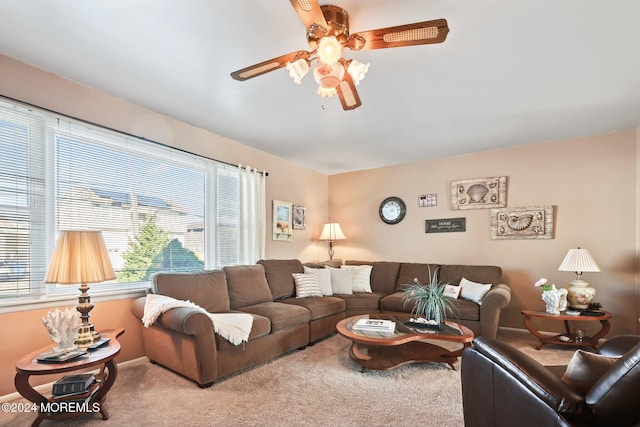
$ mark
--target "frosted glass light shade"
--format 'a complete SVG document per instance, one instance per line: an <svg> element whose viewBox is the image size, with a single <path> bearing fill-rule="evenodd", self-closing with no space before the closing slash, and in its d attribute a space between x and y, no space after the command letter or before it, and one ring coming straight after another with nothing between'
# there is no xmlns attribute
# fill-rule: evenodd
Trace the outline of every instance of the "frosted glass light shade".
<svg viewBox="0 0 640 427"><path fill-rule="evenodd" d="M299 59L293 62L289 62L286 64L286 68L289 72L289 76L293 79L296 84L301 84L301 79L305 76L309 69L309 62L305 59Z"/></svg>
<svg viewBox="0 0 640 427"><path fill-rule="evenodd" d="M333 36L328 36L322 38L319 43L317 50L318 56L321 62L328 65L332 65L336 63L341 57L342 47L339 41Z"/></svg>
<svg viewBox="0 0 640 427"><path fill-rule="evenodd" d="M316 81L321 88L329 89L337 87L343 79L345 70L341 64L326 65L328 64L319 64L314 70L313 74Z"/></svg>
<svg viewBox="0 0 640 427"><path fill-rule="evenodd" d="M347 72L351 75L355 85L358 85L360 81L364 78L367 71L369 67L369 63L364 64L356 60L351 60L347 68Z"/></svg>

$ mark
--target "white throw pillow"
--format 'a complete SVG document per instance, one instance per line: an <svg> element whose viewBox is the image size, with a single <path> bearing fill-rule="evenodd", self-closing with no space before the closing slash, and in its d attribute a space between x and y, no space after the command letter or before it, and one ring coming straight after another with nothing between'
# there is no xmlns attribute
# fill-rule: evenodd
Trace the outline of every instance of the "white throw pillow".
<svg viewBox="0 0 640 427"><path fill-rule="evenodd" d="M304 265L304 273L309 274L315 274L318 278L319 287L321 292L323 296L329 296L333 295L332 287L331 282L331 271L326 268L311 268Z"/></svg>
<svg viewBox="0 0 640 427"><path fill-rule="evenodd" d="M444 294L444 296L454 299L458 299L461 293L463 287L459 286L449 285L445 285Z"/></svg>
<svg viewBox="0 0 640 427"><path fill-rule="evenodd" d="M331 282L333 294L352 294L353 270L351 269L338 269L327 267L327 268L331 273Z"/></svg>
<svg viewBox="0 0 640 427"><path fill-rule="evenodd" d="M473 282L463 277L460 282L461 292L461 297L468 300L481 304L482 299L487 292L491 289L492 285L490 284L484 284Z"/></svg>
<svg viewBox="0 0 640 427"><path fill-rule="evenodd" d="M319 286L318 280L318 276L314 274L297 273L293 273L294 280L296 289L296 297L299 298L314 297L318 297L322 296Z"/></svg>
<svg viewBox="0 0 640 427"><path fill-rule="evenodd" d="M353 293L359 292L360 293L372 293L370 278L372 270L372 265L360 265L358 266L343 266L340 268L347 269L351 269L353 272L352 285L352 289Z"/></svg>

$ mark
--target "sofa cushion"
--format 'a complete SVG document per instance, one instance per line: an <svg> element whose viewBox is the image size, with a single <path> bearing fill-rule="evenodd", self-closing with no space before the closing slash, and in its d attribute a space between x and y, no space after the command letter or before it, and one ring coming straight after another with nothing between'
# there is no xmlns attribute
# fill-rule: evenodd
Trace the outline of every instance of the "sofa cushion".
<svg viewBox="0 0 640 427"><path fill-rule="evenodd" d="M249 341L253 340L260 337L268 335L271 331L271 323L269 319L265 317L254 314L251 314L253 318L253 321L250 334L248 340ZM229 342L229 341L217 334L215 334L216 346L219 351L224 351L224 350L237 348L237 346Z"/></svg>
<svg viewBox="0 0 640 427"><path fill-rule="evenodd" d="M271 323L271 333L275 333L289 328L307 324L310 322L310 311L300 306L278 302L265 302L241 308L241 311L265 317L269 319Z"/></svg>
<svg viewBox="0 0 640 427"><path fill-rule="evenodd" d="M333 295L333 292L331 284L331 270L324 268L312 268L305 265L304 267L304 273L309 274L313 274L317 275L319 287L321 292L323 296L329 296Z"/></svg>
<svg viewBox="0 0 640 427"><path fill-rule="evenodd" d="M331 281L333 294L353 294L352 288L353 272L351 269L338 269L330 267L326 267L331 271Z"/></svg>
<svg viewBox="0 0 640 427"><path fill-rule="evenodd" d="M372 267L371 275L370 279L372 291L387 294L394 292L396 287L396 283L401 263L397 262L379 261L367 261L347 260L344 265L371 265Z"/></svg>
<svg viewBox="0 0 640 427"><path fill-rule="evenodd" d="M383 293L375 292L373 293L358 293L350 295L340 295L340 298L344 299L346 306L345 310L348 312L369 313L376 313L380 312L380 299L386 295Z"/></svg>
<svg viewBox="0 0 640 427"><path fill-rule="evenodd" d="M495 266L483 266L461 265L442 265L439 275L441 282L456 285L458 285L463 277L474 282L494 285L500 283L502 272L502 268Z"/></svg>
<svg viewBox="0 0 640 427"><path fill-rule="evenodd" d="M323 296L319 286L318 275L316 274L297 273L293 273L294 282L296 291L295 294L297 298L319 297Z"/></svg>
<svg viewBox="0 0 640 427"><path fill-rule="evenodd" d="M370 293L372 292L370 279L371 279L372 265L360 265L358 266L342 266L341 269L350 269L353 271L352 284L352 292L355 293L359 292Z"/></svg>
<svg viewBox="0 0 640 427"><path fill-rule="evenodd" d="M271 302L273 299L265 274L263 265L247 265L245 266L228 266L223 268L226 277L229 293L230 305L231 309L235 310L247 306L267 302Z"/></svg>
<svg viewBox="0 0 640 427"><path fill-rule="evenodd" d="M461 298L452 301L452 308L454 315L450 316L450 320L455 320L456 318L460 320L475 321L479 321L480 319L481 306L475 302Z"/></svg>
<svg viewBox="0 0 640 427"><path fill-rule="evenodd" d="M264 266L265 275L274 300L294 296L295 286L292 273L304 273L302 263L296 259L284 260L274 259L272 260L261 260L257 263Z"/></svg>
<svg viewBox="0 0 640 427"><path fill-rule="evenodd" d="M460 294L462 298L472 301L478 304L481 304L484 297L490 290L493 284L488 284L478 283L471 281L463 277L460 281L461 292Z"/></svg>
<svg viewBox="0 0 640 427"><path fill-rule="evenodd" d="M406 312L408 313L412 311L413 305L410 303L405 304L405 298L404 300L405 291L399 291L392 294L385 296L380 299L380 312Z"/></svg>
<svg viewBox="0 0 640 427"><path fill-rule="evenodd" d="M430 274L432 275L436 274L439 264L413 263L401 263L399 272L395 287L395 291L400 291L405 289L407 285L413 282L414 278L417 278L421 283L426 284L430 283L431 279ZM440 273L439 282L443 283Z"/></svg>
<svg viewBox="0 0 640 427"><path fill-rule="evenodd" d="M171 297L180 300L191 301L207 311L212 313L228 311L230 308L230 301L227 287L226 274L222 271L217 270L199 273L157 273L153 275L151 279L154 293Z"/></svg>
<svg viewBox="0 0 640 427"><path fill-rule="evenodd" d="M277 301L286 304L291 304L303 307L309 311L311 321L333 315L339 313L344 312L346 307L345 302L342 298L334 297L313 297L304 299L294 298L290 298Z"/></svg>
<svg viewBox="0 0 640 427"><path fill-rule="evenodd" d="M471 301L463 299L458 299L456 300L451 300L453 313L447 316L448 319L452 321L462 320L471 321L480 321L480 306L477 304ZM411 313L414 307L411 301L405 304L404 291L400 291L389 295L385 296L380 299L380 311L385 312L404 312ZM349 309L349 305L347 305L347 309Z"/></svg>
<svg viewBox="0 0 640 427"><path fill-rule="evenodd" d="M618 359L597 354L578 349L572 357L561 380L582 396L586 395L589 390L604 373L608 371Z"/></svg>
<svg viewBox="0 0 640 427"><path fill-rule="evenodd" d="M342 259L334 259L330 260L322 261L310 262L306 262L302 265L312 268L327 268L325 267L340 268L343 264L343 263Z"/></svg>

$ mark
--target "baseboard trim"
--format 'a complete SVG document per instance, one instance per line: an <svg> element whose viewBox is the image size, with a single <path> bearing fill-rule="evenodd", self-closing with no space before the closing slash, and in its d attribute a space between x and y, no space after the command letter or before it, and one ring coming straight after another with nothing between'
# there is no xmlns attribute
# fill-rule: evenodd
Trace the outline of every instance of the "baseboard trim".
<svg viewBox="0 0 640 427"><path fill-rule="evenodd" d="M0 396L0 403L6 403L17 399L24 398L17 391L6 395ZM51 393L53 382L48 383L36 386L34 388L37 392L45 395ZM147 359L145 355L137 358L121 362L117 364L118 367L125 366L132 363L145 359ZM96 373L100 370L96 369L88 372Z"/></svg>

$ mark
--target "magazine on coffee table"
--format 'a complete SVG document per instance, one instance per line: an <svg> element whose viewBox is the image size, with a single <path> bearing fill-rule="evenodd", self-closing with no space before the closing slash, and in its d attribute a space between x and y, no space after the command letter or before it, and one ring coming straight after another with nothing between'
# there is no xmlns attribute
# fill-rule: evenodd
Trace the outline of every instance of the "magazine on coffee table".
<svg viewBox="0 0 640 427"><path fill-rule="evenodd" d="M395 322L388 320L363 318L358 320L353 326L352 328L357 331L371 331L391 333L395 332Z"/></svg>

